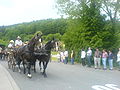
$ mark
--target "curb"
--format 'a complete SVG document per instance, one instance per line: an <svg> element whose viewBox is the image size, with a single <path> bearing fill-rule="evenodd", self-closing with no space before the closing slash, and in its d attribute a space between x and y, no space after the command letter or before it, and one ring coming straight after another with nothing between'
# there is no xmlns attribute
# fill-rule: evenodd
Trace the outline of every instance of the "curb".
<svg viewBox="0 0 120 90"><path fill-rule="evenodd" d="M2 68L2 70L3 70L5 74L8 79L8 80L10 83L12 90L20 90L20 89L17 85L12 77L8 71L0 64L0 68Z"/></svg>

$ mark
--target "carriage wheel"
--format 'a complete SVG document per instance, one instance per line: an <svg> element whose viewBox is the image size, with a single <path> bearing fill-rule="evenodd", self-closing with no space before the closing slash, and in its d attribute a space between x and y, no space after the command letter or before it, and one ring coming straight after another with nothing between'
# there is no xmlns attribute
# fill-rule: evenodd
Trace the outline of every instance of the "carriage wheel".
<svg viewBox="0 0 120 90"><path fill-rule="evenodd" d="M12 62L12 67L13 73L15 70L15 65L16 67L15 60L13 57Z"/></svg>
<svg viewBox="0 0 120 90"><path fill-rule="evenodd" d="M10 70L11 66L11 62L10 55L8 55L8 67Z"/></svg>
<svg viewBox="0 0 120 90"><path fill-rule="evenodd" d="M13 68L12 69L14 73L15 70L15 66L16 66L14 62L13 64Z"/></svg>
<svg viewBox="0 0 120 90"><path fill-rule="evenodd" d="M14 73L14 66L12 61L12 70Z"/></svg>

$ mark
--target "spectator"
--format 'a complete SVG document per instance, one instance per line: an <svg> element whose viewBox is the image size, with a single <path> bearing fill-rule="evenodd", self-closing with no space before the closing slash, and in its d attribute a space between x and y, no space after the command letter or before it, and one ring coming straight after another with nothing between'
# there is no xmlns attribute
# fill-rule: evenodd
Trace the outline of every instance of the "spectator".
<svg viewBox="0 0 120 90"><path fill-rule="evenodd" d="M84 50L85 49L82 49L81 54L82 66L85 66L86 65L85 61L86 53Z"/></svg>
<svg viewBox="0 0 120 90"><path fill-rule="evenodd" d="M0 47L0 59L2 59L2 47Z"/></svg>
<svg viewBox="0 0 120 90"><path fill-rule="evenodd" d="M117 60L119 67L119 72L120 70L120 47L119 50L117 54Z"/></svg>
<svg viewBox="0 0 120 90"><path fill-rule="evenodd" d="M88 67L91 67L91 64L92 52L91 48L89 46L87 53L87 61Z"/></svg>
<svg viewBox="0 0 120 90"><path fill-rule="evenodd" d="M67 49L64 53L64 57L65 57L64 63L67 64L68 62L68 53Z"/></svg>
<svg viewBox="0 0 120 90"><path fill-rule="evenodd" d="M113 70L113 60L114 56L112 52L113 51L109 51L108 57L109 69L112 70Z"/></svg>
<svg viewBox="0 0 120 90"><path fill-rule="evenodd" d="M95 69L99 68L100 69L101 56L101 53L98 48L97 48L94 55L94 65Z"/></svg>
<svg viewBox="0 0 120 90"><path fill-rule="evenodd" d="M106 64L107 59L108 55L108 54L104 49L102 53L102 58L103 70L106 70L107 69Z"/></svg>
<svg viewBox="0 0 120 90"><path fill-rule="evenodd" d="M64 62L64 54L62 50L60 53L61 62Z"/></svg>
<svg viewBox="0 0 120 90"><path fill-rule="evenodd" d="M74 62L74 53L72 49L71 56L71 63L73 66Z"/></svg>

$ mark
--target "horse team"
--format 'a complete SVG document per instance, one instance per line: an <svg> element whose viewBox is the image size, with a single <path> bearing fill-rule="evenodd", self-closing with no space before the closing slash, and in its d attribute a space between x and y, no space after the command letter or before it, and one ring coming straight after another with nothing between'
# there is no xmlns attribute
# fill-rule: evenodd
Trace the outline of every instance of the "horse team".
<svg viewBox="0 0 120 90"><path fill-rule="evenodd" d="M41 64L44 64L42 65L43 67L43 73L44 77L47 77L46 73L46 69L51 56L51 51L54 47L55 49L55 41L54 39L47 42L43 47L35 49L37 44L39 43L39 39L40 39L42 35L39 33L37 33L29 42L27 45L21 46L17 48L13 48L11 52L9 53L8 58L9 56L8 61L8 66L10 69L11 67L14 72L17 65L18 67L18 71L21 72L21 62L23 66L23 72L25 75L26 71L27 68L27 75L30 79L32 77L31 72L31 66L34 66L34 72L36 72L36 61L38 60L39 62L40 70L42 69Z"/></svg>

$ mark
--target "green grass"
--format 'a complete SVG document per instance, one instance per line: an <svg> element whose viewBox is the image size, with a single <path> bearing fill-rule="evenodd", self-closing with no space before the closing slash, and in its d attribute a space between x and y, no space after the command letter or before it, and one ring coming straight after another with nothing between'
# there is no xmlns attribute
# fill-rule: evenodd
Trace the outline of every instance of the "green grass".
<svg viewBox="0 0 120 90"><path fill-rule="evenodd" d="M57 61L59 60L55 57L51 57L51 60L53 61Z"/></svg>
<svg viewBox="0 0 120 90"><path fill-rule="evenodd" d="M51 57L51 60L54 61L58 61L58 58L56 57ZM59 53L55 51L52 51L51 54L53 55L57 55Z"/></svg>
<svg viewBox="0 0 120 90"><path fill-rule="evenodd" d="M53 55L57 55L59 53L55 51L52 51L51 54Z"/></svg>

